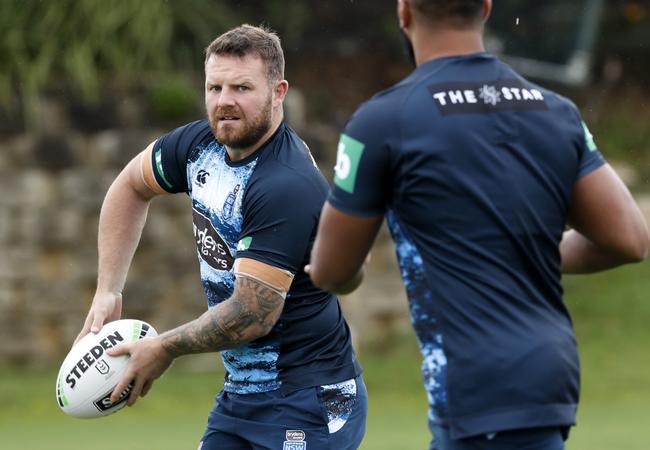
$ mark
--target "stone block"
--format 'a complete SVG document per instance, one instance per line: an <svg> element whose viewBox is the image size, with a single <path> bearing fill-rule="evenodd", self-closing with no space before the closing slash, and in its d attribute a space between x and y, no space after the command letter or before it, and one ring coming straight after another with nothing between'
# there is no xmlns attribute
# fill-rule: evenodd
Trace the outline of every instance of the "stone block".
<svg viewBox="0 0 650 450"><path fill-rule="evenodd" d="M21 200L21 204L35 209L39 209L48 205L55 203L57 199L58 193L56 177L42 169L27 169L20 172L19 183L19 193Z"/></svg>
<svg viewBox="0 0 650 450"><path fill-rule="evenodd" d="M98 171L69 170L61 173L60 178L61 200L62 204L73 205L78 208L81 213L92 212L98 214L104 197L109 187L117 173L106 171Z"/></svg>
<svg viewBox="0 0 650 450"><path fill-rule="evenodd" d="M2 194L0 197L0 205L3 211L8 207L16 207L24 204L21 189L21 174L14 168L13 170L0 172L0 191Z"/></svg>

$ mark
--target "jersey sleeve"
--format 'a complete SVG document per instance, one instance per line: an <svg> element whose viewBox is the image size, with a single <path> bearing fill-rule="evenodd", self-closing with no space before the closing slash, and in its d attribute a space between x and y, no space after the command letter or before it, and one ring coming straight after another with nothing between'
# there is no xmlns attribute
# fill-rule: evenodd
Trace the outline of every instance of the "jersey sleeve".
<svg viewBox="0 0 650 450"><path fill-rule="evenodd" d="M572 119L568 122L572 128L572 133L575 137L578 160L577 175L576 180L582 177L604 165L605 161L603 156L595 144L593 137L582 117L578 108L570 99L560 96L559 97L564 101L566 106L569 110L569 114Z"/></svg>
<svg viewBox="0 0 650 450"><path fill-rule="evenodd" d="M294 274L302 270L307 260L307 252L311 247L321 209L326 196L326 182L322 188L301 175L290 172L282 176L260 177L248 186L243 213L243 224L237 248L236 258L245 257L261 261L273 266L288 270Z"/></svg>
<svg viewBox="0 0 650 450"><path fill-rule="evenodd" d="M338 145L334 179L328 200L333 207L347 214L358 216L374 216L384 214L390 199L391 185L389 175L391 171L390 150L390 134L396 127L388 123L385 111L392 106L373 105L372 101L362 106L352 117L340 137Z"/></svg>
<svg viewBox="0 0 650 450"><path fill-rule="evenodd" d="M187 165L188 153L202 142L207 137L206 130L211 131L206 120L193 122L180 127L159 138L154 145L151 157L153 170L156 180L163 189L170 193L189 192L187 177Z"/></svg>
<svg viewBox="0 0 650 450"><path fill-rule="evenodd" d="M583 134L581 138L582 150L578 171L578 179L584 176L605 164L605 161L601 153L595 144L594 139L585 122L581 119L582 130Z"/></svg>

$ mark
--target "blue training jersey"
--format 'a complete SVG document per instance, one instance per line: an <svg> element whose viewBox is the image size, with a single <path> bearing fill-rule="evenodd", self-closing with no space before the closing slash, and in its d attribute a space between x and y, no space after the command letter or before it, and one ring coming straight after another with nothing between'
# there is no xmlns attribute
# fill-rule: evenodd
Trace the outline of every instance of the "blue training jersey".
<svg viewBox="0 0 650 450"><path fill-rule="evenodd" d="M411 316L423 357L423 373L430 406L430 422L449 426L453 438L519 428L573 425L579 394L579 362L571 320L563 302L559 246L575 181L605 163L573 103L528 81L490 54L479 53L470 55L438 58L422 64L409 77L363 104L348 122L339 144L335 178L329 201L338 210L357 216L386 215L409 301Z"/></svg>
<svg viewBox="0 0 650 450"><path fill-rule="evenodd" d="M243 257L254 259L291 272L294 276L279 320L268 335L239 347L222 351L221 355L227 372L224 387L225 391L243 394L269 391L277 389L287 392L306 387L325 385L353 378L361 372L352 349L350 332L341 310L337 297L315 287L302 269L308 262L320 212L328 191L328 184L315 165L308 148L295 132L283 123L269 140L251 155L239 161L231 162L224 146L216 141L207 121L201 120L178 128L157 140L152 153L152 161L157 182L168 192L187 192L192 200L193 229L199 258L202 283L210 308L233 294L235 278L233 267L236 258Z"/></svg>

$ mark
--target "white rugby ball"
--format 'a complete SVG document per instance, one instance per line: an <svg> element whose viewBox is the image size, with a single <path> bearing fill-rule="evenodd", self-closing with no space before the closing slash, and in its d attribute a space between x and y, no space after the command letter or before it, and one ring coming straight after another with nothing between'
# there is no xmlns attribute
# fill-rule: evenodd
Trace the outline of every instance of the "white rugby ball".
<svg viewBox="0 0 650 450"><path fill-rule="evenodd" d="M132 319L124 319L106 323L98 334L89 333L72 347L62 364L57 377L56 386L56 396L59 407L68 415L79 418L94 418L108 415L119 410L125 406L131 386L121 393L120 397L114 404L110 400L110 395L120 380L128 362L129 356L123 355L115 357L106 354L106 349L125 343L136 341L146 337L156 336L157 332L153 327L144 321Z"/></svg>

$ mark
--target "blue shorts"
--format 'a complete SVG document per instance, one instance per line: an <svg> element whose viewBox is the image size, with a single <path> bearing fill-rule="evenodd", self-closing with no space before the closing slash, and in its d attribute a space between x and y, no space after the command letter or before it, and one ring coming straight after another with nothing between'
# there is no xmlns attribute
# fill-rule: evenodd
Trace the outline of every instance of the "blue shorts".
<svg viewBox="0 0 650 450"><path fill-rule="evenodd" d="M504 431L455 440L450 439L448 428L434 425L429 425L434 436L429 450L565 450L564 442L569 428L564 427L536 428Z"/></svg>
<svg viewBox="0 0 650 450"><path fill-rule="evenodd" d="M367 392L361 376L345 382L303 389L284 395L279 390L254 394L237 394L221 391L216 398L215 405L210 413L207 426L198 449L203 450L353 450L358 448L364 435L367 411Z"/></svg>

